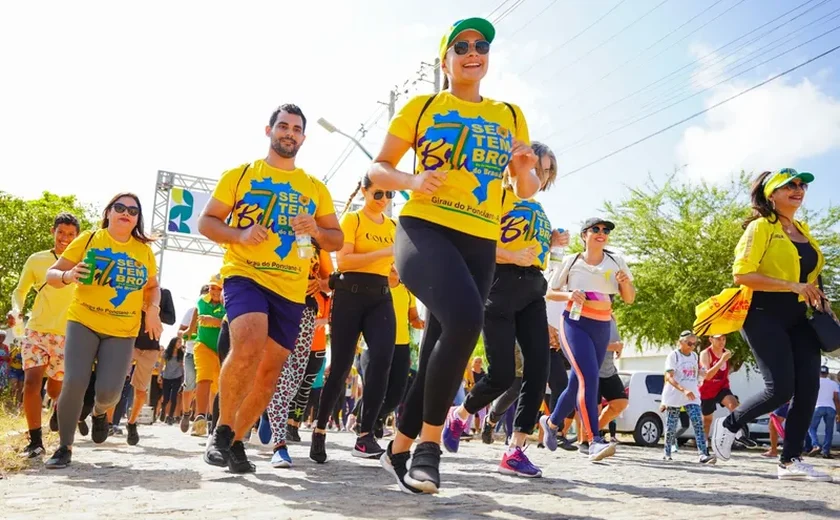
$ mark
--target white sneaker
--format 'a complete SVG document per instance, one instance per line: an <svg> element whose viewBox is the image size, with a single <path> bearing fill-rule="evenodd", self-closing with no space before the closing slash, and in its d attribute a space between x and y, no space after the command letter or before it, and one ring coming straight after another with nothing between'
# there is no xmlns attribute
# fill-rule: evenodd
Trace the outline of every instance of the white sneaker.
<svg viewBox="0 0 840 520"><path fill-rule="evenodd" d="M781 464L777 467L777 475L780 480L804 480L826 482L830 482L834 479L829 475L818 470L811 465L803 462L801 459L793 459L792 464L785 466Z"/></svg>
<svg viewBox="0 0 840 520"><path fill-rule="evenodd" d="M592 462L600 461L615 454L617 445L601 441L600 441L590 443L588 459Z"/></svg>
<svg viewBox="0 0 840 520"><path fill-rule="evenodd" d="M712 465L716 464L717 460L715 456L710 454L709 455L705 454L701 455L700 456L698 462L701 464Z"/></svg>
<svg viewBox="0 0 840 520"><path fill-rule="evenodd" d="M715 420L713 424L711 440L711 446L717 458L727 462L731 456L731 449L737 435L724 426L725 416Z"/></svg>

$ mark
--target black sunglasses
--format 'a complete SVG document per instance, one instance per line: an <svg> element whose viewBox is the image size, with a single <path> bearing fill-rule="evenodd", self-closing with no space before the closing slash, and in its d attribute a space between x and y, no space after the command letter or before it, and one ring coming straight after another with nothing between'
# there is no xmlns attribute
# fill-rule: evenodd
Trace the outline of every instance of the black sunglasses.
<svg viewBox="0 0 840 520"><path fill-rule="evenodd" d="M612 230L611 229L607 227L602 227L597 225L589 228L589 230L596 234L603 232L603 234L608 235L610 234Z"/></svg>
<svg viewBox="0 0 840 520"><path fill-rule="evenodd" d="M373 198L378 201L383 199L383 197L387 197L389 199L393 199L395 195L395 191L384 191L378 190L373 193Z"/></svg>
<svg viewBox="0 0 840 520"><path fill-rule="evenodd" d="M469 51L471 43L467 41L458 41L453 44L452 48L457 55L466 55ZM472 44L476 52L481 55L485 55L489 53L490 47L490 43L485 40L479 40Z"/></svg>
<svg viewBox="0 0 840 520"><path fill-rule="evenodd" d="M140 208L136 206L127 206L124 204L117 202L113 204L112 208L116 213L121 214L127 212L131 216L137 216L140 212Z"/></svg>

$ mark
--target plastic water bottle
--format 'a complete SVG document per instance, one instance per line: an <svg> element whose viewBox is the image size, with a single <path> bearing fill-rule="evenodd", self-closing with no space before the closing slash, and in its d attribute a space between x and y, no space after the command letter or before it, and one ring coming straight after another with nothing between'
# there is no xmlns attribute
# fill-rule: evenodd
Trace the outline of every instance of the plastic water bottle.
<svg viewBox="0 0 840 520"><path fill-rule="evenodd" d="M88 250L84 259L84 262L88 268L89 272L85 277L80 279L80 283L87 285L91 285L94 280L95 271L96 267L96 253L92 250Z"/></svg>
<svg viewBox="0 0 840 520"><path fill-rule="evenodd" d="M565 247L559 246L554 246L550 248L550 255L549 257L550 267L559 267L565 254ZM563 233L565 231L562 227L555 230L559 233Z"/></svg>
<svg viewBox="0 0 840 520"><path fill-rule="evenodd" d="M308 234L296 234L296 240L298 255L301 258L305 259L312 258L314 254L314 249L311 240L311 236Z"/></svg>
<svg viewBox="0 0 840 520"><path fill-rule="evenodd" d="M579 321L581 317L582 309L582 304L575 302L573 304L569 314L569 319L575 321Z"/></svg>

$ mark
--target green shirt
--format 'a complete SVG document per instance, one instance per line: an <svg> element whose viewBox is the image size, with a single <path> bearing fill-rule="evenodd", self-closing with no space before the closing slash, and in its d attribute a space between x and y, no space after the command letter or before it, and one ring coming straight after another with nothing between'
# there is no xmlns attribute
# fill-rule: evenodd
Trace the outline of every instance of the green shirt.
<svg viewBox="0 0 840 520"><path fill-rule="evenodd" d="M217 344L220 331L220 327L214 327L202 326L200 323L200 317L212 317L220 320L224 318L225 312L223 303L213 303L201 298L197 304L197 312L199 320L197 327L197 341L203 344L212 350L217 352Z"/></svg>

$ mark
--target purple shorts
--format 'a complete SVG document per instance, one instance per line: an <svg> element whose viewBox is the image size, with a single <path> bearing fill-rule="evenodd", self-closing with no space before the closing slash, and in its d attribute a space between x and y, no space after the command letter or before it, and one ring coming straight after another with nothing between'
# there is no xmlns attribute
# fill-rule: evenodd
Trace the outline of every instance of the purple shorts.
<svg viewBox="0 0 840 520"><path fill-rule="evenodd" d="M224 303L228 321L232 324L236 318L248 313L260 313L268 315L268 337L287 350L293 351L295 346L305 305L301 303L295 303L260 285L249 278L234 276L224 280L223 285Z"/></svg>

